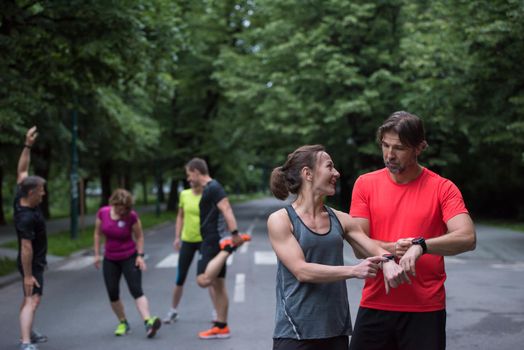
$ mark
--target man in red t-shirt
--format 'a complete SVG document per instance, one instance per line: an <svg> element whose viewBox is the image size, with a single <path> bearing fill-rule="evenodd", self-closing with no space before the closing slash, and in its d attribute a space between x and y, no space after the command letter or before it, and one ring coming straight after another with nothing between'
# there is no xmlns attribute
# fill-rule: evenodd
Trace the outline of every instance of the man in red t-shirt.
<svg viewBox="0 0 524 350"><path fill-rule="evenodd" d="M405 271L412 274L412 285L404 284L386 294L381 277L366 280L349 350L397 349L408 350L443 350L446 344L445 326L446 320L444 282L446 278L443 256L454 255L475 249L476 237L474 226L466 208L460 191L452 182L421 166L418 162L418 157L427 146L422 121L415 115L403 111L393 113L377 130L377 139L382 149L385 168L360 176L354 184L350 213L368 235L396 257ZM356 251L357 256L362 257L362 253Z"/></svg>

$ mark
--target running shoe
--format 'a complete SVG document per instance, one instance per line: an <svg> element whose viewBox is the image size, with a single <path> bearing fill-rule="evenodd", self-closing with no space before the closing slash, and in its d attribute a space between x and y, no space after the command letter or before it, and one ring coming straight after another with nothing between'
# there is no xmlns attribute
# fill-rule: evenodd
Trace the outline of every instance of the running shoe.
<svg viewBox="0 0 524 350"><path fill-rule="evenodd" d="M198 335L200 339L222 339L229 338L230 336L230 331L228 326L221 328L215 326L210 329L205 331L200 332Z"/></svg>
<svg viewBox="0 0 524 350"><path fill-rule="evenodd" d="M172 310L169 310L166 316L163 320L164 323L167 324L173 323L177 321L179 316L177 312Z"/></svg>
<svg viewBox="0 0 524 350"><path fill-rule="evenodd" d="M233 244L231 236L229 236L221 239L219 245L220 243L220 249L223 250L227 247L229 246L233 248L236 248L235 244L234 246ZM246 242L251 240L251 235L244 233L245 234L240 234L241 239L242 237L243 242Z"/></svg>
<svg viewBox="0 0 524 350"><path fill-rule="evenodd" d="M130 327L127 321L121 321L118 325L114 333L116 337L117 336L122 336L128 334L130 331Z"/></svg>
<svg viewBox="0 0 524 350"><path fill-rule="evenodd" d="M145 323L146 332L147 338L153 338L156 334L162 323L160 319L157 317L150 317Z"/></svg>
<svg viewBox="0 0 524 350"><path fill-rule="evenodd" d="M31 330L30 340L31 338L31 343L35 344L38 343L44 343L48 341L48 337L38 332L33 330L32 332Z"/></svg>
<svg viewBox="0 0 524 350"><path fill-rule="evenodd" d="M20 345L20 350L38 350L38 348L36 344L28 343L23 343L21 344Z"/></svg>

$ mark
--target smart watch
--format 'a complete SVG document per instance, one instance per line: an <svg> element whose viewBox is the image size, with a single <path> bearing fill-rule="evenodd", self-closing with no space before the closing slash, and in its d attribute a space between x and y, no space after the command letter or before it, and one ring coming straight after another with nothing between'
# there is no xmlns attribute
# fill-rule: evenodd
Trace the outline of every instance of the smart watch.
<svg viewBox="0 0 524 350"><path fill-rule="evenodd" d="M388 262L393 260L395 259L395 255L393 254L383 254L382 257L387 259L387 260L383 262Z"/></svg>
<svg viewBox="0 0 524 350"><path fill-rule="evenodd" d="M416 245L420 245L421 246L423 250L423 254L426 254L427 252L427 245L425 239L422 237L417 237L412 240L412 244Z"/></svg>

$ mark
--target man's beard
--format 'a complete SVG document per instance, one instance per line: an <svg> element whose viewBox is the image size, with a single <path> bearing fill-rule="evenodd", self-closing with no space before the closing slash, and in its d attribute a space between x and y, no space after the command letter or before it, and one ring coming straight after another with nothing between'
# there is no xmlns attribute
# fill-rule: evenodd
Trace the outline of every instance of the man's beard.
<svg viewBox="0 0 524 350"><path fill-rule="evenodd" d="M384 161L385 165L391 173L395 174L399 174L403 172L405 169L405 168L397 164L393 164L387 161Z"/></svg>

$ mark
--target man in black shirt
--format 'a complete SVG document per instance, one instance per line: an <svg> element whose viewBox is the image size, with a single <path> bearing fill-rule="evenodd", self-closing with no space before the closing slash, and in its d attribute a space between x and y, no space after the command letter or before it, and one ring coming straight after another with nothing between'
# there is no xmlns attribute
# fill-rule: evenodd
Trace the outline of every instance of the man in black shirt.
<svg viewBox="0 0 524 350"><path fill-rule="evenodd" d="M217 317L212 328L199 333L199 338L204 339L227 338L231 335L227 325L228 297L225 283L226 267L226 260L233 250L244 242L243 235L239 235L237 228L237 223L232 209L226 194L220 183L210 177L206 163L203 159L194 158L186 164L186 173L188 181L198 184L204 188L199 205L201 234L203 239L200 250L197 271L197 283L203 288L210 287L214 296L214 305L217 313ZM224 217L225 222L232 236L227 239L229 243L221 246L219 219L220 214Z"/></svg>
<svg viewBox="0 0 524 350"><path fill-rule="evenodd" d="M37 137L37 130L35 126L27 131L23 150L18 163L17 174L17 191L14 203L14 220L19 244L17 261L19 270L23 278L23 285L24 297L20 311L21 343L21 349L38 349L33 343L46 341L46 337L31 331L35 312L40 302L43 289L43 274L46 264L47 240L45 220L39 206L45 193L45 179L38 176L29 176L30 151Z"/></svg>

